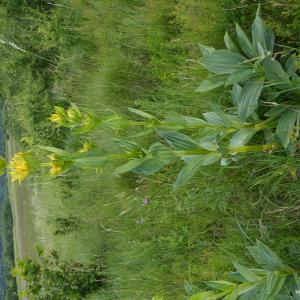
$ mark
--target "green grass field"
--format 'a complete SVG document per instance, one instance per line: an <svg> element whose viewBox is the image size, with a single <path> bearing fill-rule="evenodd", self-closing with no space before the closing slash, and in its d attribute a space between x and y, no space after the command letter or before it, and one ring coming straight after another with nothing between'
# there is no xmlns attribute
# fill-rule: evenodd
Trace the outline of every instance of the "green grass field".
<svg viewBox="0 0 300 300"><path fill-rule="evenodd" d="M31 199L36 238L44 248L57 250L62 257L85 262L100 254L103 259L108 283L106 288L88 299L106 300L113 299L131 300L150 299L156 295L168 300L181 300L186 297L185 282L202 287L205 280L220 278L232 268L231 261L249 262L244 247L259 239L271 246L289 260L300 263L299 256L299 182L289 177L281 181L273 172L277 168L262 155L244 159L240 167L221 168L217 166L202 171L185 187L176 192L172 192L172 185L181 167L179 163L151 177L132 175L112 177L109 167L99 174L89 170L74 170L67 175L51 179L39 175L31 180L38 193ZM22 139L24 148L50 144L74 150L84 140L54 127L48 120L54 105L67 105L70 101L96 112L120 112L127 114L127 106L133 107L161 116L170 111L197 117L213 102L226 102L227 92L221 89L205 94L195 93L195 89L208 73L198 64L201 54L199 44L222 46L224 31L231 31L237 21L246 26L251 23L258 1L208 0L148 0L60 1L52 5L37 1L19 1L13 3L6 1L0 5L0 38L15 44L1 44L0 51L4 61L0 67L1 97L6 101L7 132ZM294 47L299 46L299 41L295 38L300 27L300 8L296 0L289 0L286 6L276 6L272 0L262 1L264 14L279 37L278 43L284 43ZM79 228L63 235L54 234L59 227L57 218L78 217ZM85 137L106 148L113 147L109 140L112 132L100 129ZM131 132L119 132L121 137Z"/></svg>

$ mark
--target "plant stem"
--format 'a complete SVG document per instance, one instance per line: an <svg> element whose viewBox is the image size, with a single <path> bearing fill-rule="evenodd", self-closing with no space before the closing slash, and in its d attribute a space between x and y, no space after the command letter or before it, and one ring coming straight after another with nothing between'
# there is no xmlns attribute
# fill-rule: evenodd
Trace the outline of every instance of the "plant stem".
<svg viewBox="0 0 300 300"><path fill-rule="evenodd" d="M257 152L261 152L275 150L283 148L279 145L275 143L271 143L273 144L257 145L244 146L236 147L228 147L228 150L232 153L242 153Z"/></svg>

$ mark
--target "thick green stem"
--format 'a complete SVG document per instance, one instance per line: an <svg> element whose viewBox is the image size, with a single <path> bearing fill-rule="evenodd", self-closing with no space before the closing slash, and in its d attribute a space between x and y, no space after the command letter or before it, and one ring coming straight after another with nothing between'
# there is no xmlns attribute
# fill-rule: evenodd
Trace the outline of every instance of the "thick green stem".
<svg viewBox="0 0 300 300"><path fill-rule="evenodd" d="M185 156L200 155L204 155L209 154L214 152L215 153L219 152L217 151L210 151L205 149L199 148L198 149L194 149L179 151L173 151L175 155L179 156Z"/></svg>
<svg viewBox="0 0 300 300"><path fill-rule="evenodd" d="M274 118L270 118L260 123L255 124L254 127L256 129L259 131L264 129L271 128L276 128L277 124L277 122Z"/></svg>
<svg viewBox="0 0 300 300"><path fill-rule="evenodd" d="M118 153L110 155L110 159L112 160L119 159L129 159L138 158L140 157L136 154L138 153Z"/></svg>
<svg viewBox="0 0 300 300"><path fill-rule="evenodd" d="M262 152L275 150L283 148L279 145L274 143L273 144L257 145L244 146L236 147L228 147L229 152L232 153L241 153L258 152Z"/></svg>

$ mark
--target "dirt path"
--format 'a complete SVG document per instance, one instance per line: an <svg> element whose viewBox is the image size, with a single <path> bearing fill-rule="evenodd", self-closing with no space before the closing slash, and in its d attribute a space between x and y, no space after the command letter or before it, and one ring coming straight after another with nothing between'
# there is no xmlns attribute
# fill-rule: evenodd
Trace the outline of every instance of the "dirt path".
<svg viewBox="0 0 300 300"><path fill-rule="evenodd" d="M9 192L12 209L14 228L13 230L14 234L14 238L15 258L16 262L21 259L25 257L32 256L34 247L34 234L33 219L30 199L32 193L30 185L27 182L20 184L16 182L13 183L9 178ZM13 155L20 150L20 146L11 138L7 142L7 154L9 161ZM18 288L19 292L26 289L26 282L17 277ZM26 297L22 297L23 300L30 300Z"/></svg>

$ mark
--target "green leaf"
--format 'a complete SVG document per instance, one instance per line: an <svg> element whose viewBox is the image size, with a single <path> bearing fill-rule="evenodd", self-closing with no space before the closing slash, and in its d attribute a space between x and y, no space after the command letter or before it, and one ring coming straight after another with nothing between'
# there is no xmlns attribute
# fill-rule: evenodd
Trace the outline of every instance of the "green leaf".
<svg viewBox="0 0 300 300"><path fill-rule="evenodd" d="M224 298L224 300L237 300L239 296L239 287L237 287L231 292L233 293L231 293Z"/></svg>
<svg viewBox="0 0 300 300"><path fill-rule="evenodd" d="M297 119L299 119L299 112L292 110L288 110L288 111L283 112L278 121L278 126L276 132L276 133L280 140L282 144L285 148L289 145L291 138Z"/></svg>
<svg viewBox="0 0 300 300"><path fill-rule="evenodd" d="M240 93L241 95L242 88L241 86L237 84L233 84L232 93L231 91L233 103L236 105L238 104L240 97Z"/></svg>
<svg viewBox="0 0 300 300"><path fill-rule="evenodd" d="M107 127L109 128L118 130L119 129L127 128L130 123L130 121L129 121L123 117L118 115L112 115L114 116L110 116L102 120L101 125L103 127Z"/></svg>
<svg viewBox="0 0 300 300"><path fill-rule="evenodd" d="M166 113L164 121L167 122L173 123L178 125L178 127L183 128L185 128L187 126L187 122L184 118L184 117L175 112L171 111Z"/></svg>
<svg viewBox="0 0 300 300"><path fill-rule="evenodd" d="M213 111L216 115L221 121L223 124L229 127L231 127L233 126L232 117L224 112L223 109L217 104L213 103L210 105L213 110Z"/></svg>
<svg viewBox="0 0 300 300"><path fill-rule="evenodd" d="M148 119L155 119L156 121L156 118L152 115L146 112L144 112L140 110L128 107L128 110L133 113Z"/></svg>
<svg viewBox="0 0 300 300"><path fill-rule="evenodd" d="M194 139L200 144L209 141L215 141L216 137L223 132L223 129L221 129L210 127L206 127L208 128L202 128L198 131L194 137Z"/></svg>
<svg viewBox="0 0 300 300"><path fill-rule="evenodd" d="M295 55L294 54L290 56L289 57L286 62L285 65L285 70L288 77L293 76L291 75L296 75L297 69L298 69L297 64L297 60Z"/></svg>
<svg viewBox="0 0 300 300"><path fill-rule="evenodd" d="M254 272L247 268L237 262L233 262L234 266L239 273L248 281L250 282L254 282L254 283L262 279L260 277L254 273Z"/></svg>
<svg viewBox="0 0 300 300"><path fill-rule="evenodd" d="M108 162L109 158L109 156L107 152L103 149L96 149L85 153L79 153L74 156L74 162L79 165L84 167L91 168L99 168L103 166L104 164Z"/></svg>
<svg viewBox="0 0 300 300"><path fill-rule="evenodd" d="M227 31L226 32L224 37L224 41L226 46L229 51L234 52L238 52L239 54L239 50L238 48L229 35Z"/></svg>
<svg viewBox="0 0 300 300"><path fill-rule="evenodd" d="M211 72L219 75L224 74L229 74L238 69L243 69L248 68L249 64L244 63L247 59L243 56L237 53L231 52L227 50L217 50L212 53L207 55L202 58L202 63L205 68Z"/></svg>
<svg viewBox="0 0 300 300"><path fill-rule="evenodd" d="M200 291L200 289L196 286L187 282L185 282L184 286L186 291L189 297L190 296L191 296Z"/></svg>
<svg viewBox="0 0 300 300"><path fill-rule="evenodd" d="M229 86L235 83L241 83L245 82L245 81L250 79L255 74L253 70L254 69L240 69L242 70L237 70L231 73L227 81L225 86Z"/></svg>
<svg viewBox="0 0 300 300"><path fill-rule="evenodd" d="M267 78L271 83L275 84L281 89L287 89L291 86L289 78L287 74L284 70L279 62L275 60L270 57L266 57L263 61L263 64L265 69L265 73Z"/></svg>
<svg viewBox="0 0 300 300"><path fill-rule="evenodd" d="M140 148L139 144L138 144L135 142L122 139L112 139L114 143L115 143L120 147L125 150L125 152L129 153L134 151Z"/></svg>
<svg viewBox="0 0 300 300"><path fill-rule="evenodd" d="M177 132L163 131L159 131L159 135L165 140L167 141L167 143L175 149L178 150L195 149L199 148L199 146L197 142L192 139L188 136L182 133Z"/></svg>
<svg viewBox="0 0 300 300"><path fill-rule="evenodd" d="M198 127L196 126L202 126L202 124L204 128L208 123L207 122L201 119L187 116L182 116L189 126L194 126Z"/></svg>
<svg viewBox="0 0 300 300"><path fill-rule="evenodd" d="M236 25L236 29L237 35L239 42L241 48L248 58L254 58L258 56L258 54L253 46L251 42L245 33L242 29L237 23Z"/></svg>
<svg viewBox="0 0 300 300"><path fill-rule="evenodd" d="M261 46L264 51L267 52L273 52L274 45L275 39L273 31L265 26L265 24L262 18L260 13L261 9L259 5L257 12L255 20L252 26L252 38L254 46L255 47L257 52L260 52L259 47Z"/></svg>
<svg viewBox="0 0 300 300"><path fill-rule="evenodd" d="M206 282L206 285L216 290L219 290L224 291L229 289L227 288L235 288L236 284L228 281L224 281L220 280L221 281L212 281Z"/></svg>
<svg viewBox="0 0 300 300"><path fill-rule="evenodd" d="M230 147L238 147L246 145L251 139L255 134L257 132L256 129L252 128L243 128L239 130L233 135L233 136L230 141Z"/></svg>
<svg viewBox="0 0 300 300"><path fill-rule="evenodd" d="M277 271L273 271L275 272L269 272L267 276L267 279L265 288L263 292L267 295L270 296L271 294L273 298L274 297L277 296L280 292L286 280L286 276L281 277L283 276Z"/></svg>
<svg viewBox="0 0 300 300"><path fill-rule="evenodd" d="M67 158L71 156L67 151L54 147L43 146L39 146L39 148L47 151L58 155L59 156L63 157L67 157Z"/></svg>
<svg viewBox="0 0 300 300"><path fill-rule="evenodd" d="M202 166L204 166L212 164L221 159L221 154L219 153L210 153L212 154L202 155L192 156L190 161L185 165L179 174L179 175L176 181L173 186L174 190L176 190L189 182L195 174L199 171Z"/></svg>
<svg viewBox="0 0 300 300"><path fill-rule="evenodd" d="M224 113L224 115L223 116L215 111L213 112L209 112L203 113L203 116L208 123L212 125L223 126L227 126L232 127L233 123L235 123L239 122L239 120L237 116Z"/></svg>
<svg viewBox="0 0 300 300"><path fill-rule="evenodd" d="M85 121L83 126L76 126L72 128L72 129L75 134L83 134L93 130L94 129L100 124L99 120L93 115L90 113L86 113Z"/></svg>
<svg viewBox="0 0 300 300"><path fill-rule="evenodd" d="M283 261L279 258L277 254L268 247L259 241L258 240L256 246L252 246L248 247L247 248L249 252L256 262L267 270L273 271L274 270L290 270L291 268L283 263Z"/></svg>
<svg viewBox="0 0 300 300"><path fill-rule="evenodd" d="M276 105L266 112L265 115L266 117L270 117L275 118L281 115L282 113L290 108L290 105L284 104L280 104Z"/></svg>
<svg viewBox="0 0 300 300"><path fill-rule="evenodd" d="M136 173L146 175L151 175L155 173L160 170L175 159L175 156L173 152L167 146L163 145L160 143L156 143L150 146L147 154L142 161L141 164L132 170Z"/></svg>
<svg viewBox="0 0 300 300"><path fill-rule="evenodd" d="M200 49L201 51L203 56L209 55L210 54L214 52L215 50L215 48L207 46L200 44L199 43Z"/></svg>
<svg viewBox="0 0 300 300"><path fill-rule="evenodd" d="M115 175L117 175L128 172L133 170L139 166L143 163L143 159L133 159L135 160L130 160L130 161L116 168L113 173Z"/></svg>
<svg viewBox="0 0 300 300"><path fill-rule="evenodd" d="M239 115L243 122L244 121L245 121L247 117L251 115L257 109L258 105L258 100L260 96L263 89L264 83L260 81L249 81L243 88L240 94L240 96L238 102L238 111Z"/></svg>
<svg viewBox="0 0 300 300"><path fill-rule="evenodd" d="M209 291L204 291L200 292L194 295L187 299L190 300L217 300L218 298L213 292Z"/></svg>
<svg viewBox="0 0 300 300"><path fill-rule="evenodd" d="M209 76L203 81L200 84L195 91L198 92L206 92L212 90L225 84L227 79L227 75L217 75L215 76Z"/></svg>

